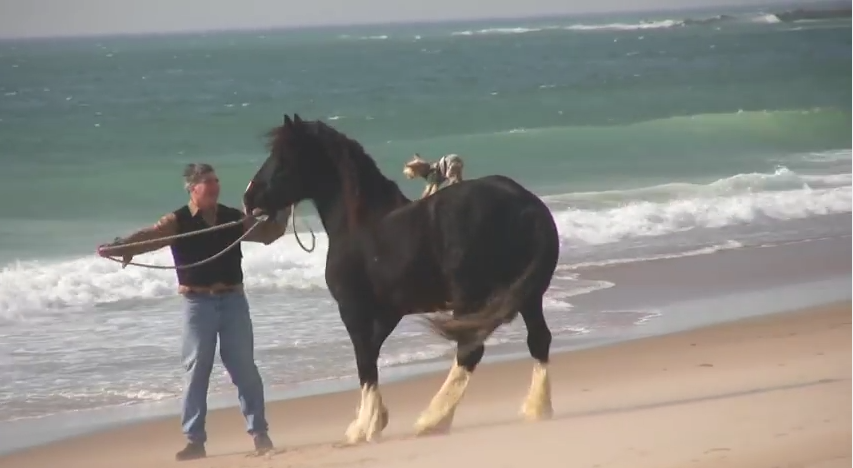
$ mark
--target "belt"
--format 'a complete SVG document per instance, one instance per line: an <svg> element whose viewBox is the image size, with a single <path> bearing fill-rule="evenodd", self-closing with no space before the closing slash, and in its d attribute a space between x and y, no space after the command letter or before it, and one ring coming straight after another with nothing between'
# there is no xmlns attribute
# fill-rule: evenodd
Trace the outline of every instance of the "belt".
<svg viewBox="0 0 853 468"><path fill-rule="evenodd" d="M198 294L215 295L241 291L243 288L243 284L231 284L233 285L218 283L208 286L199 286L179 285L178 293L183 294Z"/></svg>

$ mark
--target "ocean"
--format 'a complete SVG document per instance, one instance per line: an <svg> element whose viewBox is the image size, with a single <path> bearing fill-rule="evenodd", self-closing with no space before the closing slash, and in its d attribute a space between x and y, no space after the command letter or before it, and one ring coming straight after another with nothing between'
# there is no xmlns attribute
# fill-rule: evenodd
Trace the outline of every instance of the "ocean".
<svg viewBox="0 0 853 468"><path fill-rule="evenodd" d="M223 202L237 206L244 186L266 155L263 134L289 113L323 120L358 140L410 197L417 197L424 185L404 179L401 167L416 152L431 160L450 152L463 156L467 178L497 173L513 177L547 200L560 227L562 260L545 305L556 347L642 334L665 322L669 304L656 294L640 300L619 290L627 285L591 274L613 264L653 270L661 259L693 258L690 270L701 271L702 260L770 246L839 238L849 259L851 196L851 19L782 22L772 9L737 9L285 30L0 41L0 412L2 423L109 407L126 407L178 398L182 384L179 348L180 305L173 272L120 266L94 256L95 246L150 224L187 201L180 176L183 164L200 160L215 165L223 184ZM291 233L271 246L244 245L246 283L256 328L257 361L270 392L351 379L355 373L352 349L323 278L327 242L312 206L303 203L299 220L319 233L314 254L301 252ZM453 347L430 334L420 322L406 318L385 345L380 362L383 376L420 364L449 362ZM487 356L524 351L525 331L520 321L500 329L490 340ZM231 396L234 388L218 362L210 391ZM170 264L167 250L136 258L145 263Z"/></svg>

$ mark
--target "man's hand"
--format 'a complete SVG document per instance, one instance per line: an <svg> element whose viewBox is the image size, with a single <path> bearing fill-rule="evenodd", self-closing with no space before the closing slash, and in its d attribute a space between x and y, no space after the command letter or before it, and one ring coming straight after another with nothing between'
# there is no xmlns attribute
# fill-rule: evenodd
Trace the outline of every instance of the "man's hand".
<svg viewBox="0 0 853 468"><path fill-rule="evenodd" d="M122 267L124 268L132 259L134 255L142 254L156 250L169 245L171 241L168 239L163 239L177 234L177 219L173 212L161 217L158 222L154 225L136 232L124 238L115 238L112 243L99 246L97 250L97 254L102 257L122 257Z"/></svg>
<svg viewBox="0 0 853 468"><path fill-rule="evenodd" d="M111 244L105 244L98 246L97 250L97 254L101 257L108 258L118 256L111 252L116 250L116 242ZM131 254L123 254L122 257L122 269L126 268L127 265L132 261L133 255Z"/></svg>
<svg viewBox="0 0 853 468"><path fill-rule="evenodd" d="M244 230L253 229L244 239L244 241L262 243L267 246L285 234L289 217L292 212L292 207L287 207L275 213L273 216L267 216L265 220L261 221L254 218L260 215L266 216L261 209L255 208L250 216L244 217ZM255 226L256 222L260 224Z"/></svg>

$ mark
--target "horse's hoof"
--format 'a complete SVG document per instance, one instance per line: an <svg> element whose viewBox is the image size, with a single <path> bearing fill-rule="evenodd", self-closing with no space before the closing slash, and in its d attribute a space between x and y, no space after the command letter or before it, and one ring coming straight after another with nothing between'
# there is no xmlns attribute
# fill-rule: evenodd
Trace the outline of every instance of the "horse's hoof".
<svg viewBox="0 0 853 468"><path fill-rule="evenodd" d="M425 417L421 417L415 424L415 436L422 436L446 434L450 432L451 423L451 419L447 417L444 418L435 423L431 424L427 421Z"/></svg>

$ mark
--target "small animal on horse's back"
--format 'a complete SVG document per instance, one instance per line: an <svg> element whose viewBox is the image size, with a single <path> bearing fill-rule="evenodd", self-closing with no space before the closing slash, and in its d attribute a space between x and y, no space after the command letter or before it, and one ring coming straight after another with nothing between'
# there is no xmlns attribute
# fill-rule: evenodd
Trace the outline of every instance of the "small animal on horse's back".
<svg viewBox="0 0 853 468"><path fill-rule="evenodd" d="M442 157L435 163L431 163L424 159L416 152L410 161L405 164L403 170L403 174L409 179L413 179L417 177L423 178L426 182L426 186L420 198L424 198L438 191L443 186L447 186L464 181L462 173L464 167L464 163L461 157L456 154L449 154Z"/></svg>

